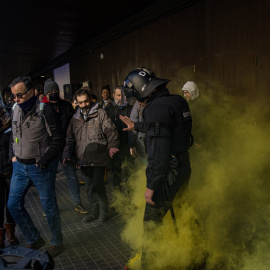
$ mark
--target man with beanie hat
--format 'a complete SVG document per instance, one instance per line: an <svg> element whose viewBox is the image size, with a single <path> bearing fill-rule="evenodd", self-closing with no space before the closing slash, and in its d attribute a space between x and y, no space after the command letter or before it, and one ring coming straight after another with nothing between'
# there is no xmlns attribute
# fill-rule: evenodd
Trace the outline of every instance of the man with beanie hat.
<svg viewBox="0 0 270 270"><path fill-rule="evenodd" d="M52 236L51 241L51 246L48 250L52 256L56 256L63 251L63 239L61 227L61 221L55 194L55 188L53 178L52 162L63 149L63 140L61 133L58 116L51 106L41 103L35 95L32 81L30 77L21 76L13 80L10 86L15 102L16 102L12 109L12 143L10 151L10 157L13 163L13 171L8 202L8 208L12 215L16 223L26 238L28 243L27 247L31 249L40 249L45 243L24 206L25 202L25 195L33 183L38 191L43 209L46 215L47 221L51 231Z"/></svg>
<svg viewBox="0 0 270 270"><path fill-rule="evenodd" d="M74 113L74 110L71 103L67 101L60 98L59 93L59 87L57 83L51 79L45 80L44 89L44 94L46 95L47 99L51 105L60 116L61 124L61 128L63 137L66 138L67 130L71 119ZM88 213L82 204L80 194L80 188L79 183L76 172L76 156L74 151L71 157L70 161L63 167L66 177L71 198L75 205L75 210L83 214ZM57 169L60 160L62 164L62 153L53 161L54 175L54 179L56 179Z"/></svg>

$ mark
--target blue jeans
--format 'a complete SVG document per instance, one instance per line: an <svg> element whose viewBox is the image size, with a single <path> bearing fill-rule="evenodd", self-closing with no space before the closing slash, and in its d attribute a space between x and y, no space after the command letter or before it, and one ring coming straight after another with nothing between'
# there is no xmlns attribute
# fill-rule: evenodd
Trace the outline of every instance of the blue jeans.
<svg viewBox="0 0 270 270"><path fill-rule="evenodd" d="M80 190L79 182L77 176L76 170L76 166L75 164L71 162L67 162L67 166L63 166L63 168L66 178L68 186L68 187L71 197L72 200L75 205L79 203L81 203ZM58 168L59 160L61 163L61 159L58 158L52 161L53 164L53 167L54 181L56 180L57 168Z"/></svg>
<svg viewBox="0 0 270 270"><path fill-rule="evenodd" d="M52 171L52 164L49 165L47 169L41 170L34 164L23 164L17 161L13 163L13 171L8 202L8 207L15 221L26 238L28 243L34 243L38 239L40 234L25 208L25 196L30 187L33 182L39 194L42 206L45 213L52 234L51 243L53 245L61 245L63 242L63 238L61 228L61 221L56 198Z"/></svg>

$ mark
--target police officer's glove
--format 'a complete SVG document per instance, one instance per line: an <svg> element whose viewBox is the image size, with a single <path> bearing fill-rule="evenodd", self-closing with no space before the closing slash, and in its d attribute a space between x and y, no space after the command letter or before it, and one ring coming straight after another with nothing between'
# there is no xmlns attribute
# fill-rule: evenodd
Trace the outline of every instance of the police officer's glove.
<svg viewBox="0 0 270 270"><path fill-rule="evenodd" d="M176 181L176 176L178 175L178 171L175 169L169 169L167 176L167 180L170 186L171 185Z"/></svg>

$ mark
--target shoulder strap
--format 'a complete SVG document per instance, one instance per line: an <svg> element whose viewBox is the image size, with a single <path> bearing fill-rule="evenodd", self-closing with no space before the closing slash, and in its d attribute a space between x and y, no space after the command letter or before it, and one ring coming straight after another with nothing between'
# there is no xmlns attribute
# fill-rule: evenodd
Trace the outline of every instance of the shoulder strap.
<svg viewBox="0 0 270 270"><path fill-rule="evenodd" d="M43 114L44 107L45 103L41 102L40 103L40 113Z"/></svg>
<svg viewBox="0 0 270 270"><path fill-rule="evenodd" d="M46 129L50 137L51 135L52 137L52 134L50 130L49 126L43 113L44 109L44 107L46 104L42 102L40 102L40 108L39 106L40 112L40 113L42 116L43 117Z"/></svg>
<svg viewBox="0 0 270 270"><path fill-rule="evenodd" d="M12 108L13 112L15 108L17 104L17 103L15 103Z"/></svg>

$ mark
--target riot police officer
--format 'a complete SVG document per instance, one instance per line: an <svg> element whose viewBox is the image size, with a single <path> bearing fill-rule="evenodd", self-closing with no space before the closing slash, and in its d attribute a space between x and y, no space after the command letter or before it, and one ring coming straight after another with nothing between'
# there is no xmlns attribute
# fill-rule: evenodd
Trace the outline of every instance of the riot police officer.
<svg viewBox="0 0 270 270"><path fill-rule="evenodd" d="M171 206L172 202L179 190L187 187L191 172L190 162L188 150L190 146L191 136L192 119L187 101L182 96L176 95L171 95L166 87L169 80L157 78L153 72L146 68L138 68L129 73L125 80L124 85L127 95L129 94L141 99L148 99L143 114L144 121L135 123L131 121L128 117L121 117L121 119L127 126L126 130L134 130L146 133L146 148L148 159L148 163L146 171L147 185L145 193L145 198L146 202L144 218L144 225L151 220L158 223L162 221L163 218Z"/></svg>

